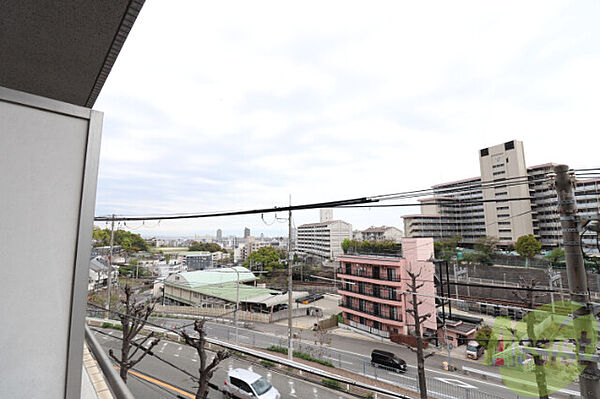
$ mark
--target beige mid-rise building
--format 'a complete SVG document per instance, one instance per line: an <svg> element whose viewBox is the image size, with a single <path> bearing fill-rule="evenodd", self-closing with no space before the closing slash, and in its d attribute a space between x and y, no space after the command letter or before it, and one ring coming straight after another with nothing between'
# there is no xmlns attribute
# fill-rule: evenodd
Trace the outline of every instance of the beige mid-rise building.
<svg viewBox="0 0 600 399"><path fill-rule="evenodd" d="M480 167L482 186L483 205L487 236L498 237L501 242L514 242L521 236L533 233L533 224L531 210L531 204L529 192L528 175L522 141L513 140L509 142L497 145L480 150ZM514 200L522 197L524 200ZM510 201L501 201L510 199Z"/></svg>

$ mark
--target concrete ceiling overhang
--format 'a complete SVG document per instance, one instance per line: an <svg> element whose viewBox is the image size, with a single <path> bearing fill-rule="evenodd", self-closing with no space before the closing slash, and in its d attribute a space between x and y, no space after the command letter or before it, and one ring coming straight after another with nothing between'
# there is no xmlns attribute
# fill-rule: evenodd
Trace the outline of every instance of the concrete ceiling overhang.
<svg viewBox="0 0 600 399"><path fill-rule="evenodd" d="M0 86L22 91L70 103L91 108L94 104L127 37L143 5L145 0L0 0Z"/></svg>

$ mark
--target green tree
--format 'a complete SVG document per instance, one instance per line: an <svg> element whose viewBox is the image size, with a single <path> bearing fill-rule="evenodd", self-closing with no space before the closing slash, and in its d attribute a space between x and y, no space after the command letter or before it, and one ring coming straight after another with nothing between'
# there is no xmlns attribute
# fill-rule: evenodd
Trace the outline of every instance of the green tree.
<svg viewBox="0 0 600 399"><path fill-rule="evenodd" d="M352 252L356 249L358 243L356 240L346 239L348 238L344 239L341 245L342 249L345 254Z"/></svg>
<svg viewBox="0 0 600 399"><path fill-rule="evenodd" d="M485 325L479 329L476 333L475 340L481 345L485 347L487 347L489 341L492 336L493 332L492 328L488 326Z"/></svg>
<svg viewBox="0 0 600 399"><path fill-rule="evenodd" d="M455 236L447 238L434 242L434 251L436 259L440 259L444 260L449 261L457 257L458 248L459 244L462 240L462 236Z"/></svg>
<svg viewBox="0 0 600 399"><path fill-rule="evenodd" d="M110 241L110 230L106 229L106 230L101 229L95 226L94 225L93 235L93 239L97 242L95 242L94 246L105 246L109 245Z"/></svg>
<svg viewBox="0 0 600 399"><path fill-rule="evenodd" d="M189 247L189 251L197 251L218 252L222 252L227 253L228 251L220 246L219 244L215 243L197 242L193 242L191 246Z"/></svg>
<svg viewBox="0 0 600 399"><path fill-rule="evenodd" d="M114 245L122 247L125 251L130 252L147 251L148 247L146 242L140 235L124 230L114 230ZM93 239L97 241L93 246L106 246L110 245L111 229L99 229L95 228L93 234Z"/></svg>
<svg viewBox="0 0 600 399"><path fill-rule="evenodd" d="M526 267L528 262L528 261L536 255L540 253L542 244L531 234L519 237L517 241L515 246L515 250L522 256L526 258Z"/></svg>
<svg viewBox="0 0 600 399"><path fill-rule="evenodd" d="M553 265L564 262L565 258L565 253L563 249L557 248L556 248L549 254L544 257Z"/></svg>
<svg viewBox="0 0 600 399"><path fill-rule="evenodd" d="M477 240L474 245L475 252L474 255L474 260L481 264L490 264L492 257L496 252L498 242L498 238L486 236Z"/></svg>
<svg viewBox="0 0 600 399"><path fill-rule="evenodd" d="M282 263L282 259L286 259L284 253L278 251L274 248L270 246L266 246L252 252L248 257L246 261L243 265L248 268L252 264L255 268L259 265L261 265L263 270L270 271L283 268L286 266Z"/></svg>
<svg viewBox="0 0 600 399"><path fill-rule="evenodd" d="M356 253L379 254L398 254L402 249L401 244L393 241L362 241L346 239L341 244L344 253Z"/></svg>

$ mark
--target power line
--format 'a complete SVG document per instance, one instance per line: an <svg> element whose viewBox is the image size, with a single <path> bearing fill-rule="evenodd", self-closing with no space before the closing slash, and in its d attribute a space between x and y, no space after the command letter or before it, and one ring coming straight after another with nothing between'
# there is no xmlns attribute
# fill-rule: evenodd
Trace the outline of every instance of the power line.
<svg viewBox="0 0 600 399"><path fill-rule="evenodd" d="M399 207L422 206L428 206L451 205L457 204L459 205L480 204L492 202L496 202L500 203L505 202L521 201L530 200L534 199L534 197L520 197L516 198L512 198L480 200L471 200L449 199L442 198L437 202L415 203L393 204L385 204L363 205L343 205L339 208L365 208L388 207Z"/></svg>
<svg viewBox="0 0 600 399"><path fill-rule="evenodd" d="M329 208L340 207L346 205L351 205L371 203L387 200L424 196L428 193L444 194L446 192L451 193L455 193L473 188L494 188L498 186L518 185L527 184L531 181L539 181L543 179L532 179L528 176L518 176L509 178L496 179L492 181L481 182L476 185L445 189L430 189L416 190L400 193L388 194L334 201L316 203L312 203L301 205L276 207L250 210L241 210L187 214L150 215L148 216L100 216L94 217L95 221L132 221L155 220L185 219L230 216L235 216L298 210ZM517 179L527 179L520 182L513 182Z"/></svg>
<svg viewBox="0 0 600 399"><path fill-rule="evenodd" d="M269 208L246 210L209 213L203 213L184 215L177 215L147 216L95 216L94 221L131 221L154 220L192 219L212 217L235 216L288 211L338 207L342 205L360 204L363 203L377 202L380 200L365 197L345 200L295 205Z"/></svg>

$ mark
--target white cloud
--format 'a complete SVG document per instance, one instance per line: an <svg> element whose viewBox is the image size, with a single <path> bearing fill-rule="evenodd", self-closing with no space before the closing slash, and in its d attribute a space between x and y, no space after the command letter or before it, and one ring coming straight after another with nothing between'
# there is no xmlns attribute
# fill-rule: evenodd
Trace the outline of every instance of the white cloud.
<svg viewBox="0 0 600 399"><path fill-rule="evenodd" d="M106 111L97 206L97 213L163 213L247 208L286 204L290 192L295 204L424 188L436 183L478 175L477 149L516 138L525 142L527 163L563 162L582 167L595 166L599 119L600 28L594 19L600 6L593 2L383 2L311 1L291 4L277 1L212 3L182 2L147 2L101 94L96 108ZM415 209L338 211L358 228L374 224L401 225L400 215ZM160 227L173 232L249 225L254 229L269 229L257 217L166 224ZM316 211L297 213L297 223L316 219Z"/></svg>

